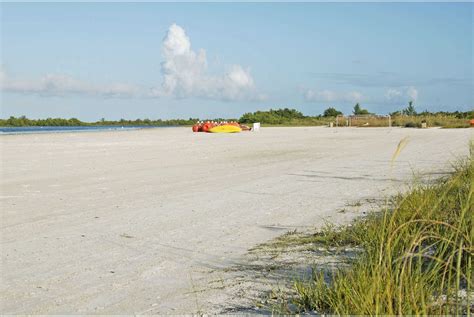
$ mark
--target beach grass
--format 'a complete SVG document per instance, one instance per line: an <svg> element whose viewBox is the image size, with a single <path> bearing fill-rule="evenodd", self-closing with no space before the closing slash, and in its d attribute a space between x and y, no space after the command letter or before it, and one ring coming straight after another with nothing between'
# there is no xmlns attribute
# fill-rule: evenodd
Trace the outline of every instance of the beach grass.
<svg viewBox="0 0 474 317"><path fill-rule="evenodd" d="M424 116L418 115L420 116L394 116L392 119L392 125L396 126L407 127L421 127L422 122L426 122L427 127L457 128L469 128L470 126L469 120L465 118L458 118L454 116L444 115L434 115Z"/></svg>
<svg viewBox="0 0 474 317"><path fill-rule="evenodd" d="M424 121L427 127L456 128L469 128L470 126L469 119L463 118L459 118L449 115L428 115L424 116L420 115L413 116L401 115L392 116L391 121L392 126L396 127L421 128ZM262 123L262 127L281 127L304 126L327 126L332 122L335 126L336 118L332 117L307 117L301 118L289 119L281 123ZM365 118L351 118L351 127L387 127L389 123L388 118L374 117L369 116ZM339 126L343 128L346 124L346 118L340 119Z"/></svg>
<svg viewBox="0 0 474 317"><path fill-rule="evenodd" d="M473 284L474 224L473 179L474 173L473 150L472 145L470 160L456 164L453 174L430 184L415 184L407 193L396 196L391 206L380 212L370 214L366 217L355 220L352 224L340 227L328 226L320 232L305 236L289 234L283 237L280 242L295 246L300 245L309 245L331 247L339 247L350 246L359 250L355 258L351 258L348 265L333 271L314 270L310 279L296 281L294 285L294 294L286 300L287 304L279 306L279 313L355 314L359 315L386 314L394 315L461 314L471 314L474 307Z"/></svg>
<svg viewBox="0 0 474 317"><path fill-rule="evenodd" d="M307 117L305 118L294 118L286 120L281 123L262 123L262 127L284 127L305 126L328 126L330 122L334 122L335 118L329 117L330 118L320 117Z"/></svg>
<svg viewBox="0 0 474 317"><path fill-rule="evenodd" d="M424 121L427 127L456 128L469 128L470 126L469 119L465 118L460 118L450 115L435 114L437 115L396 115L391 117L391 122L392 126L397 127L417 128L421 128ZM383 117L367 116L368 117L354 118L351 119L351 127L384 127L388 126L388 118Z"/></svg>

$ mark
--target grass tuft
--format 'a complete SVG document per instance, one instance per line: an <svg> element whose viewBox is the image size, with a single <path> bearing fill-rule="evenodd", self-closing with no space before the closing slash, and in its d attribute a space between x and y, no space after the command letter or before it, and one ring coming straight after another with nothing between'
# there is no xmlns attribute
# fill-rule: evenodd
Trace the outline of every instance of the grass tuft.
<svg viewBox="0 0 474 317"><path fill-rule="evenodd" d="M290 300L293 310L285 313L306 312L314 312L320 314L359 314L363 315L382 314L414 314L470 314L473 307L473 293L474 216L473 187L474 163L471 154L471 159L457 167L452 175L437 182L425 185L416 185L407 193L396 197L392 208L357 220L350 226L338 227L327 226L320 232L304 239L304 243L314 243L327 246L355 246L361 250L349 266L332 272L315 272L309 281L296 281L295 286L295 296ZM303 243L301 238L294 242ZM291 239L292 234L284 238Z"/></svg>

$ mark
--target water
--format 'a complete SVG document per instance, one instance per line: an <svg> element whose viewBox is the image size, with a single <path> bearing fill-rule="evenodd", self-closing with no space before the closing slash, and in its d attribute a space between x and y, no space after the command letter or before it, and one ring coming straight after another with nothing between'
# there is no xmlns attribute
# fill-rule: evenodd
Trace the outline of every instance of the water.
<svg viewBox="0 0 474 317"><path fill-rule="evenodd" d="M40 127L34 126L36 127L0 127L0 135L11 134L25 134L48 133L55 133L78 132L82 132L105 131L118 131L133 130L151 128L157 128L154 126L96 126L48 126Z"/></svg>

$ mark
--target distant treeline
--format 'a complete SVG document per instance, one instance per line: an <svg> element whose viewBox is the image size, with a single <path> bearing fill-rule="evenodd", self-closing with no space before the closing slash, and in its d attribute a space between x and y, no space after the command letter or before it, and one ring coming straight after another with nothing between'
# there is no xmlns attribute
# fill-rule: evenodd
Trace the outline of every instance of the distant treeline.
<svg viewBox="0 0 474 317"><path fill-rule="evenodd" d="M335 117L344 113L333 107L328 107L322 114L315 116L306 116L297 110L288 108L275 110L271 109L268 111L259 111L244 114L238 121L244 123L260 122L269 125L322 125L334 121ZM407 107L401 110L390 113L393 120L392 124L402 126L413 124L417 126L422 124L419 122L427 121L432 126L455 126L460 127L469 126L467 121L474 118L474 111L464 112L457 111L453 112L440 111L438 112L430 112L426 110L418 113L411 101ZM370 115L372 114L369 110L362 108L358 103L353 107L352 115Z"/></svg>
<svg viewBox="0 0 474 317"><path fill-rule="evenodd" d="M198 121L198 118L162 120L160 119L155 120L145 119L127 120L123 119L116 121L107 120L103 119L96 122L83 122L76 118L72 118L68 119L60 118L34 119L29 119L24 116L16 117L11 116L9 119L0 119L0 126L14 127L37 126L170 126L191 125Z"/></svg>
<svg viewBox="0 0 474 317"><path fill-rule="evenodd" d="M195 124L200 119L196 118L163 120L161 119L111 120L102 119L96 122L83 122L76 118L65 119L61 118L33 119L29 119L24 116L18 117L11 117L7 119L0 119L0 126L14 127L35 126L187 126ZM322 114L315 116L307 116L295 109L286 108L266 111L258 111L251 113L245 113L239 119L225 118L205 119L202 121L236 121L247 124L257 122L268 125L310 126L315 125L324 125L334 121L335 116L342 115L342 112L333 107L328 107ZM432 126L463 126L468 125L467 120L474 118L474 111L464 112L457 111L453 112L444 112L446 111L434 112L425 111L417 113L411 101L406 108L389 114L394 118L393 124L402 126L413 123L413 124L420 125L422 121L426 121ZM363 108L357 103L354 108L352 113L358 115L371 114L368 110Z"/></svg>

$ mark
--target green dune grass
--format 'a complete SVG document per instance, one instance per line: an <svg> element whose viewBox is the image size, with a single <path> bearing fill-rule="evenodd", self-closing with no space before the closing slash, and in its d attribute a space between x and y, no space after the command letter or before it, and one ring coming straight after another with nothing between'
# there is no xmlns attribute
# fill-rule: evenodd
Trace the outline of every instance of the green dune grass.
<svg viewBox="0 0 474 317"><path fill-rule="evenodd" d="M306 236L300 243L305 244L312 243L329 247L352 246L360 250L356 258L351 260L349 266L331 272L315 271L310 279L297 281L294 286L295 293L288 303L279 308L285 313L307 312L325 314L355 314L359 315L386 314L425 314L470 314L474 308L473 283L474 225L473 179L474 171L472 147L469 161L457 164L453 175L430 184L417 184L407 193L396 197L392 208L359 219L350 225L338 228L330 227L311 236Z"/></svg>

